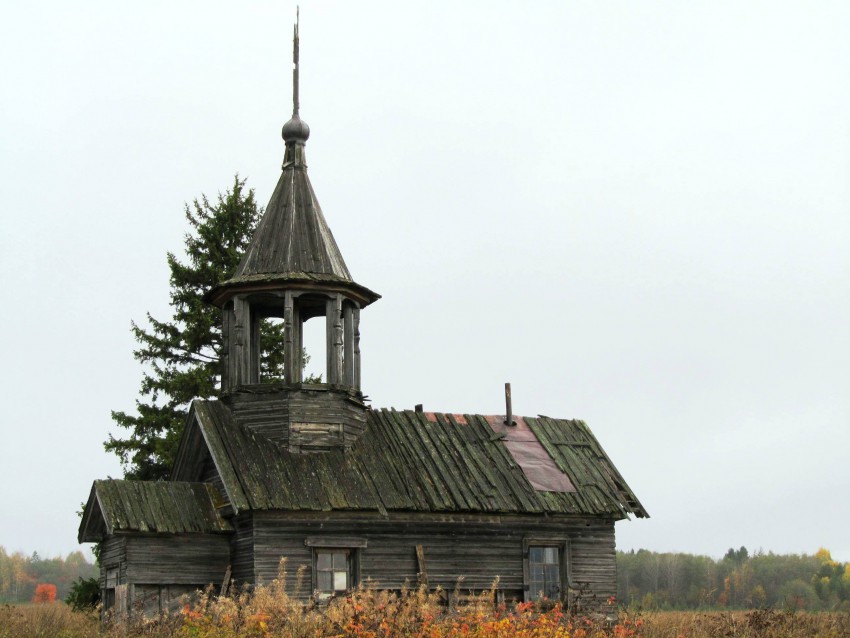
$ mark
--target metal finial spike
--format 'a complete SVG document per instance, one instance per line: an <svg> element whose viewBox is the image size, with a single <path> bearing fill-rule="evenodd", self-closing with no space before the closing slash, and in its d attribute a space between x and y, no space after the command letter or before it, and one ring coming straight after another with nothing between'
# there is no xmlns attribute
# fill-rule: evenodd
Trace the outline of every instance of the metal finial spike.
<svg viewBox="0 0 850 638"><path fill-rule="evenodd" d="M299 26L300 10L297 9L296 18L293 34L293 113L291 118L283 127L282 132L282 136L287 145L287 149L292 144L303 146L309 137L310 132L309 127L299 116L300 101L299 98ZM303 156L301 160L303 164Z"/></svg>
<svg viewBox="0 0 850 638"><path fill-rule="evenodd" d="M300 7L296 7L296 22L294 26L293 49L293 118L299 114L299 33Z"/></svg>

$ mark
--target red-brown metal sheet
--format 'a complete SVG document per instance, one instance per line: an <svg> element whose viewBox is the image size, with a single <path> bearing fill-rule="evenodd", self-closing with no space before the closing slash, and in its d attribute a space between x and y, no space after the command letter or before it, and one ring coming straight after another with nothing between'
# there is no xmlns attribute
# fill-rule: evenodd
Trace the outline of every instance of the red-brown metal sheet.
<svg viewBox="0 0 850 638"><path fill-rule="evenodd" d="M535 490L557 492L576 492L575 488L565 473L560 470L522 417L512 416L516 425L508 426L505 422L505 416L499 415L485 416L487 421L495 433L504 435L503 443Z"/></svg>

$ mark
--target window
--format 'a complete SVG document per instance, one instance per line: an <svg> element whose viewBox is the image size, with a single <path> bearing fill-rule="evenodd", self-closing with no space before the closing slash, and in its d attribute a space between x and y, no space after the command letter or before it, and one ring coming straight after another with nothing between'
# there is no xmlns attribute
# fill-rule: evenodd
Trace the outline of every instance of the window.
<svg viewBox="0 0 850 638"><path fill-rule="evenodd" d="M315 558L316 589L321 597L328 597L345 592L353 586L352 570L352 550L346 549L315 549Z"/></svg>
<svg viewBox="0 0 850 638"><path fill-rule="evenodd" d="M107 568L106 573L106 585L105 585L107 589L114 589L118 584L118 578L119 570L117 566Z"/></svg>
<svg viewBox="0 0 850 638"><path fill-rule="evenodd" d="M569 581L568 566L568 544L565 538L534 537L523 539L524 558L525 597L526 601L543 599L564 600Z"/></svg>
<svg viewBox="0 0 850 638"><path fill-rule="evenodd" d="M115 590L119 583L119 567L117 566L111 566L106 568L105 579L105 588L103 600L104 609L111 609L115 604Z"/></svg>
<svg viewBox="0 0 850 638"><path fill-rule="evenodd" d="M366 548L367 543L365 538L346 537L310 537L305 540L305 544L312 549L312 590L317 592L320 599L326 599L345 592L356 586L359 581L359 552Z"/></svg>
<svg viewBox="0 0 850 638"><path fill-rule="evenodd" d="M533 599L543 597L552 599L559 597L561 586L559 551L559 547L543 546L529 548L529 584L530 594Z"/></svg>

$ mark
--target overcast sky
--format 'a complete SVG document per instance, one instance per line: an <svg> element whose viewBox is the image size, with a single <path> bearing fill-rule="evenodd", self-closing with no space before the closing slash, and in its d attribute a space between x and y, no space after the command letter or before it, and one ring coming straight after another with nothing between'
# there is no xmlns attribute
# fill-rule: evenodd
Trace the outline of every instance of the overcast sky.
<svg viewBox="0 0 850 638"><path fill-rule="evenodd" d="M722 555L729 546L810 554L825 545L838 560L850 561L850 8L847 2L355 2L321 3L301 2L301 114L313 130L307 150L312 183L354 279L384 296L361 316L364 390L376 406L468 413L503 413L503 383L512 381L515 412L586 420L653 518L617 523L617 547ZM0 447L0 544L9 550L62 555L76 549L77 511L96 478L121 476L120 463L101 448L113 428L109 410L132 410L142 372L132 357L131 319L169 316L166 252L182 250L184 202L227 188L238 171L264 204L276 183L284 150L279 131L291 112L291 2L33 2L0 4L0 265L3 275Z"/></svg>

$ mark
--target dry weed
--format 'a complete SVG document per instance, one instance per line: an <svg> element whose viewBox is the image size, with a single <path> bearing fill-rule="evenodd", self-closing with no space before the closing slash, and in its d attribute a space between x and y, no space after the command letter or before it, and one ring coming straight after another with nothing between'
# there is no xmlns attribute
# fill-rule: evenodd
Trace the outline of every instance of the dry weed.
<svg viewBox="0 0 850 638"><path fill-rule="evenodd" d="M4 605L0 607L0 638L96 638L101 636L99 619L96 613L73 612L68 606L61 602L26 605Z"/></svg>
<svg viewBox="0 0 850 638"><path fill-rule="evenodd" d="M299 595L304 573L300 574L295 592L287 592L284 562L277 579L267 585L227 592L220 597L205 591L183 605L181 611L155 619L131 618L129 623L114 623L101 628L97 613L73 612L62 603L0 607L0 638L392 638L396 637L455 638L850 638L850 613L809 613L798 611L758 610L743 612L621 612L618 624L611 626L601 619L570 616L557 604L542 605L496 603L496 588L474 596L461 596L460 586L452 593L405 588L400 591L382 591L368 582L351 593L328 601L303 601Z"/></svg>
<svg viewBox="0 0 850 638"><path fill-rule="evenodd" d="M713 638L723 637L750 638L850 638L850 614L843 612L834 613L763 609L749 611L699 612L658 612L646 614L644 632L640 634L650 638Z"/></svg>

